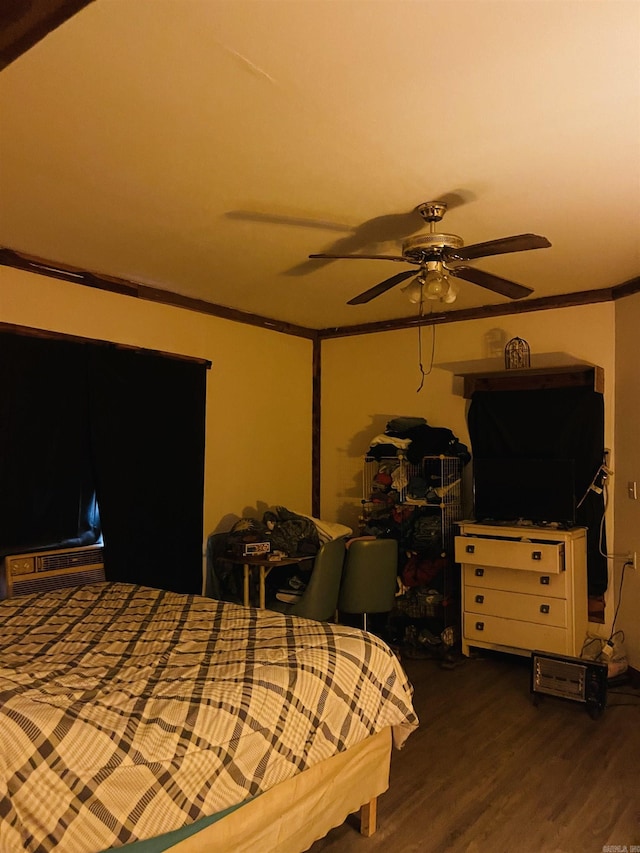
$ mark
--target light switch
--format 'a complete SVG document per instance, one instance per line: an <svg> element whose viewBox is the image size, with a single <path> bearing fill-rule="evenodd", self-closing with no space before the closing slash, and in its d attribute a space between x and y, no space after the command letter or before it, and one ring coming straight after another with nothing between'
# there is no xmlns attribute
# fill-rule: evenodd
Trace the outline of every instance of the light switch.
<svg viewBox="0 0 640 853"><path fill-rule="evenodd" d="M633 500L637 500L637 481L628 481L628 497Z"/></svg>

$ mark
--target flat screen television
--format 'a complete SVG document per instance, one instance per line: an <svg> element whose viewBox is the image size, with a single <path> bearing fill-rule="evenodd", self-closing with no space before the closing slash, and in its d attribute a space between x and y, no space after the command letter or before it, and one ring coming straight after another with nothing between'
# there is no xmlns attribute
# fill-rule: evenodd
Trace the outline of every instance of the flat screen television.
<svg viewBox="0 0 640 853"><path fill-rule="evenodd" d="M475 516L477 521L509 522L526 521L537 525L554 524L570 527L576 523L576 505L574 475L574 461L570 459L500 458L474 458L473 465L474 497Z"/></svg>

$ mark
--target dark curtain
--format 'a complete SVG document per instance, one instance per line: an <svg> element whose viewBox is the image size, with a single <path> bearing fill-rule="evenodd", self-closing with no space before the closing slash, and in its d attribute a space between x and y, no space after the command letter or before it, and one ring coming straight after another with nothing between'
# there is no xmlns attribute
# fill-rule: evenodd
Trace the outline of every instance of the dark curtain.
<svg viewBox="0 0 640 853"><path fill-rule="evenodd" d="M567 388L529 391L479 391L474 393L468 414L469 431L474 458L505 458L570 459L574 460L575 490L577 502L582 499L603 462L604 452L604 396L587 388ZM607 588L607 561L600 551L607 553L604 527L600 542L600 527L605 508L603 495L590 491L577 511L576 522L587 529L587 562L589 595L601 595Z"/></svg>
<svg viewBox="0 0 640 853"><path fill-rule="evenodd" d="M86 366L80 345L59 341L55 342L0 332L0 554L62 546L71 547L96 543L100 532L95 506L88 419Z"/></svg>
<svg viewBox="0 0 640 853"><path fill-rule="evenodd" d="M185 593L198 593L202 590L204 450L206 366L137 351L96 346L91 349L90 367L91 387L90 399L92 448L105 548L105 568L108 579L132 582Z"/></svg>
<svg viewBox="0 0 640 853"><path fill-rule="evenodd" d="M203 501L206 364L99 344L0 333L0 553L90 544L98 538L101 524L105 548L105 569L108 579L149 585L181 592L200 593L202 584ZM96 493L100 512L99 522L94 509Z"/></svg>

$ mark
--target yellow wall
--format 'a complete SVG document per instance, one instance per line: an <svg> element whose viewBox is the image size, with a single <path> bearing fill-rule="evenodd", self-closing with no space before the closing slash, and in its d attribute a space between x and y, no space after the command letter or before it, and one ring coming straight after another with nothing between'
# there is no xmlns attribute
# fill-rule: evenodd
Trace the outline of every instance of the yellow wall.
<svg viewBox="0 0 640 853"><path fill-rule="evenodd" d="M322 515L356 527L362 496L362 460L372 438L383 432L388 419L401 415L422 416L433 426L449 427L471 450L466 422L468 403L462 396L462 383L455 373L504 369L504 343L516 335L529 342L533 366L551 366L580 361L603 366L605 379L605 446L614 450L616 373L615 354L616 313L613 302L436 326L434 365L421 390L417 392L420 382L418 329L405 330L329 340L323 342L322 374ZM421 346L423 366L427 371L431 360L432 327L423 328ZM609 551L614 547L614 493L610 490L607 526ZM607 623L599 632L607 632L614 612L615 588L611 581L607 597ZM466 513L470 514L470 467L465 469ZM630 321L629 342L632 352L637 349ZM636 448L636 475L640 480L640 450ZM635 644L635 659L640 667L640 644ZM636 394L634 411L636 422L640 406ZM620 561L609 560L610 576L614 566L619 567ZM616 469L616 453L611 453L611 468ZM634 374L637 389L640 373L636 367ZM635 309L640 320L640 296Z"/></svg>
<svg viewBox="0 0 640 853"><path fill-rule="evenodd" d="M634 550L640 556L640 500L630 500L627 493L627 483L636 481L640 490L640 443L639 436L640 414L640 361L638 357L638 330L640 326L640 293L616 303L616 458L614 478L616 498L615 520L616 524L616 552L623 554ZM630 662L636 669L640 668L640 567L635 570L626 569L622 588L620 609L616 626L624 631ZM620 584L620 561L618 561L615 585L617 592Z"/></svg>
<svg viewBox="0 0 640 853"><path fill-rule="evenodd" d="M640 549L640 503L626 498L626 482L640 478L640 446L636 438L640 411L640 369L635 357L640 314L639 294L622 301L436 326L434 364L420 391L419 353L426 371L431 363L432 327L413 329L324 341L322 353L321 516L356 526L362 494L362 458L374 436L384 431L388 419L400 415L423 415L431 425L449 427L468 446L467 408L456 373L503 368L502 349L508 339L518 334L531 345L533 366L584 361L602 366L605 372L605 444L614 450L610 463L615 472L607 520L610 549L618 553ZM309 341L184 310L108 293L0 266L0 321L133 345L207 359L213 363L208 376L204 534L227 529L238 516L260 516L268 505L280 504L301 512L311 512L311 467L312 345ZM636 615L640 608L640 571L626 573L618 624L626 633L630 664L640 668L640 632ZM616 599L621 561L609 561L617 569L607 597L610 621ZM616 545L612 540L615 513Z"/></svg>
<svg viewBox="0 0 640 853"><path fill-rule="evenodd" d="M261 515L268 505L280 504L304 513L311 510L311 399L312 344L307 340L175 308L88 288L0 266L0 321L207 359L213 363L208 372L204 533L228 529L236 517Z"/></svg>
<svg viewBox="0 0 640 853"><path fill-rule="evenodd" d="M504 369L503 346L511 337L519 336L529 341L533 367L582 361L600 365L605 371L605 445L613 448L615 370L614 365L614 308L612 302L491 319L475 320L435 326L434 366L420 391L419 350L419 331L415 329L328 340L323 343L322 374L322 514L352 524L358 515L361 492L362 459L373 437L382 433L388 419L401 415L422 416L433 426L448 427L469 447L466 419L467 402L462 396L462 383L455 373ZM424 327L422 333L422 361L426 372L430 365L433 327ZM497 347L499 355L489 355Z"/></svg>

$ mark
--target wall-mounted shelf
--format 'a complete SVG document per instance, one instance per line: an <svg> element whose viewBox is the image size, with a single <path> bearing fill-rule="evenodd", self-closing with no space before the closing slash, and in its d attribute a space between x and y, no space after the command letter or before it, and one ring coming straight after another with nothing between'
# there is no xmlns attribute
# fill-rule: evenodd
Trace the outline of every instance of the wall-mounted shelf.
<svg viewBox="0 0 640 853"><path fill-rule="evenodd" d="M588 387L598 393L604 393L604 371L602 367L585 364L577 364L554 367L514 369L481 373L460 374L464 381L463 396L470 399L475 391L500 391L539 390L574 387Z"/></svg>

